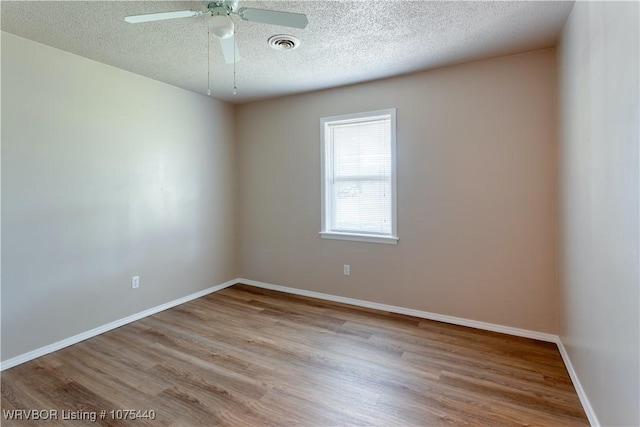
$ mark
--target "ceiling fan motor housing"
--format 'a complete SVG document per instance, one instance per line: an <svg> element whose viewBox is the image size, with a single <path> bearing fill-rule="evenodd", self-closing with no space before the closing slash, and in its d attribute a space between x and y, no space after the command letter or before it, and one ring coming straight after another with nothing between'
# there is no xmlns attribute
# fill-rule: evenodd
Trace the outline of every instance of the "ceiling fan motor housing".
<svg viewBox="0 0 640 427"><path fill-rule="evenodd" d="M207 8L210 11L214 14L219 14L222 9L227 15L236 12L238 9L238 0L223 0L221 1L216 1L208 3Z"/></svg>

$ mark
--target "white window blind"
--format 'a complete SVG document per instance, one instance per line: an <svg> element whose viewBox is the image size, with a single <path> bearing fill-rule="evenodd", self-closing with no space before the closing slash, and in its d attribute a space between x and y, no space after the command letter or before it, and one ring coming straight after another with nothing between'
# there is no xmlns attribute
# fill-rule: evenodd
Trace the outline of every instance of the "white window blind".
<svg viewBox="0 0 640 427"><path fill-rule="evenodd" d="M374 112L328 118L322 120L323 132L323 180L324 184L323 199L323 237L395 243L395 153L395 109Z"/></svg>

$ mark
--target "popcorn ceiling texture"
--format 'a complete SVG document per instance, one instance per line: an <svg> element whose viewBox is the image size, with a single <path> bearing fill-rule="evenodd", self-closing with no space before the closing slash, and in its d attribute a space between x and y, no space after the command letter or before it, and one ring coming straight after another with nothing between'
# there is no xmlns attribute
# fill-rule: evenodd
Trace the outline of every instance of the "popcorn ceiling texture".
<svg viewBox="0 0 640 427"><path fill-rule="evenodd" d="M233 66L224 63L217 39L211 39L211 81L213 97L233 103L240 103L371 80L464 62L554 46L574 2L531 2L525 1L471 2L387 1L240 1L240 6L306 13L310 24L303 30L244 21L234 15L237 42L242 59L236 66L238 94L233 96ZM123 2L75 1L32 2L26 1L1 1L1 27L4 31L201 94L207 91L207 16L131 25L125 22L123 17L130 15L190 9L205 10L205 1L127 1ZM275 51L267 45L269 37L281 33L295 35L302 45L294 51Z"/></svg>

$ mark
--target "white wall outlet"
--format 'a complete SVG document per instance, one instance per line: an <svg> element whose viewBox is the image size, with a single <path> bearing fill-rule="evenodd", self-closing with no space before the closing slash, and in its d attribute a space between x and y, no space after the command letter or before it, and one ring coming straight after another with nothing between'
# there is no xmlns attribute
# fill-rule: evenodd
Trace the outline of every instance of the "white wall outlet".
<svg viewBox="0 0 640 427"><path fill-rule="evenodd" d="M349 276L350 274L350 265L344 265L344 268L343 272L345 276Z"/></svg>
<svg viewBox="0 0 640 427"><path fill-rule="evenodd" d="M136 289L139 288L140 283L140 279L139 276L133 276L131 279L131 287L132 289Z"/></svg>

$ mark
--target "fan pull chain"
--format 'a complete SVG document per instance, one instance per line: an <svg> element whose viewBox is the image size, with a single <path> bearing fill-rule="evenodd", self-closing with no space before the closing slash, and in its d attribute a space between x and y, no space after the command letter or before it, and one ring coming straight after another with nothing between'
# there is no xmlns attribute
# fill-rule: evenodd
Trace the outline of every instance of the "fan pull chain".
<svg viewBox="0 0 640 427"><path fill-rule="evenodd" d="M233 95L237 95L236 76L236 60L237 40L236 34L238 33L236 31L234 35L233 60L233 68L234 66L233 72L234 72L233 76L234 84L233 91Z"/></svg>
<svg viewBox="0 0 640 427"><path fill-rule="evenodd" d="M207 96L211 96L210 79L210 50L211 52L210 45L210 30L207 26Z"/></svg>

